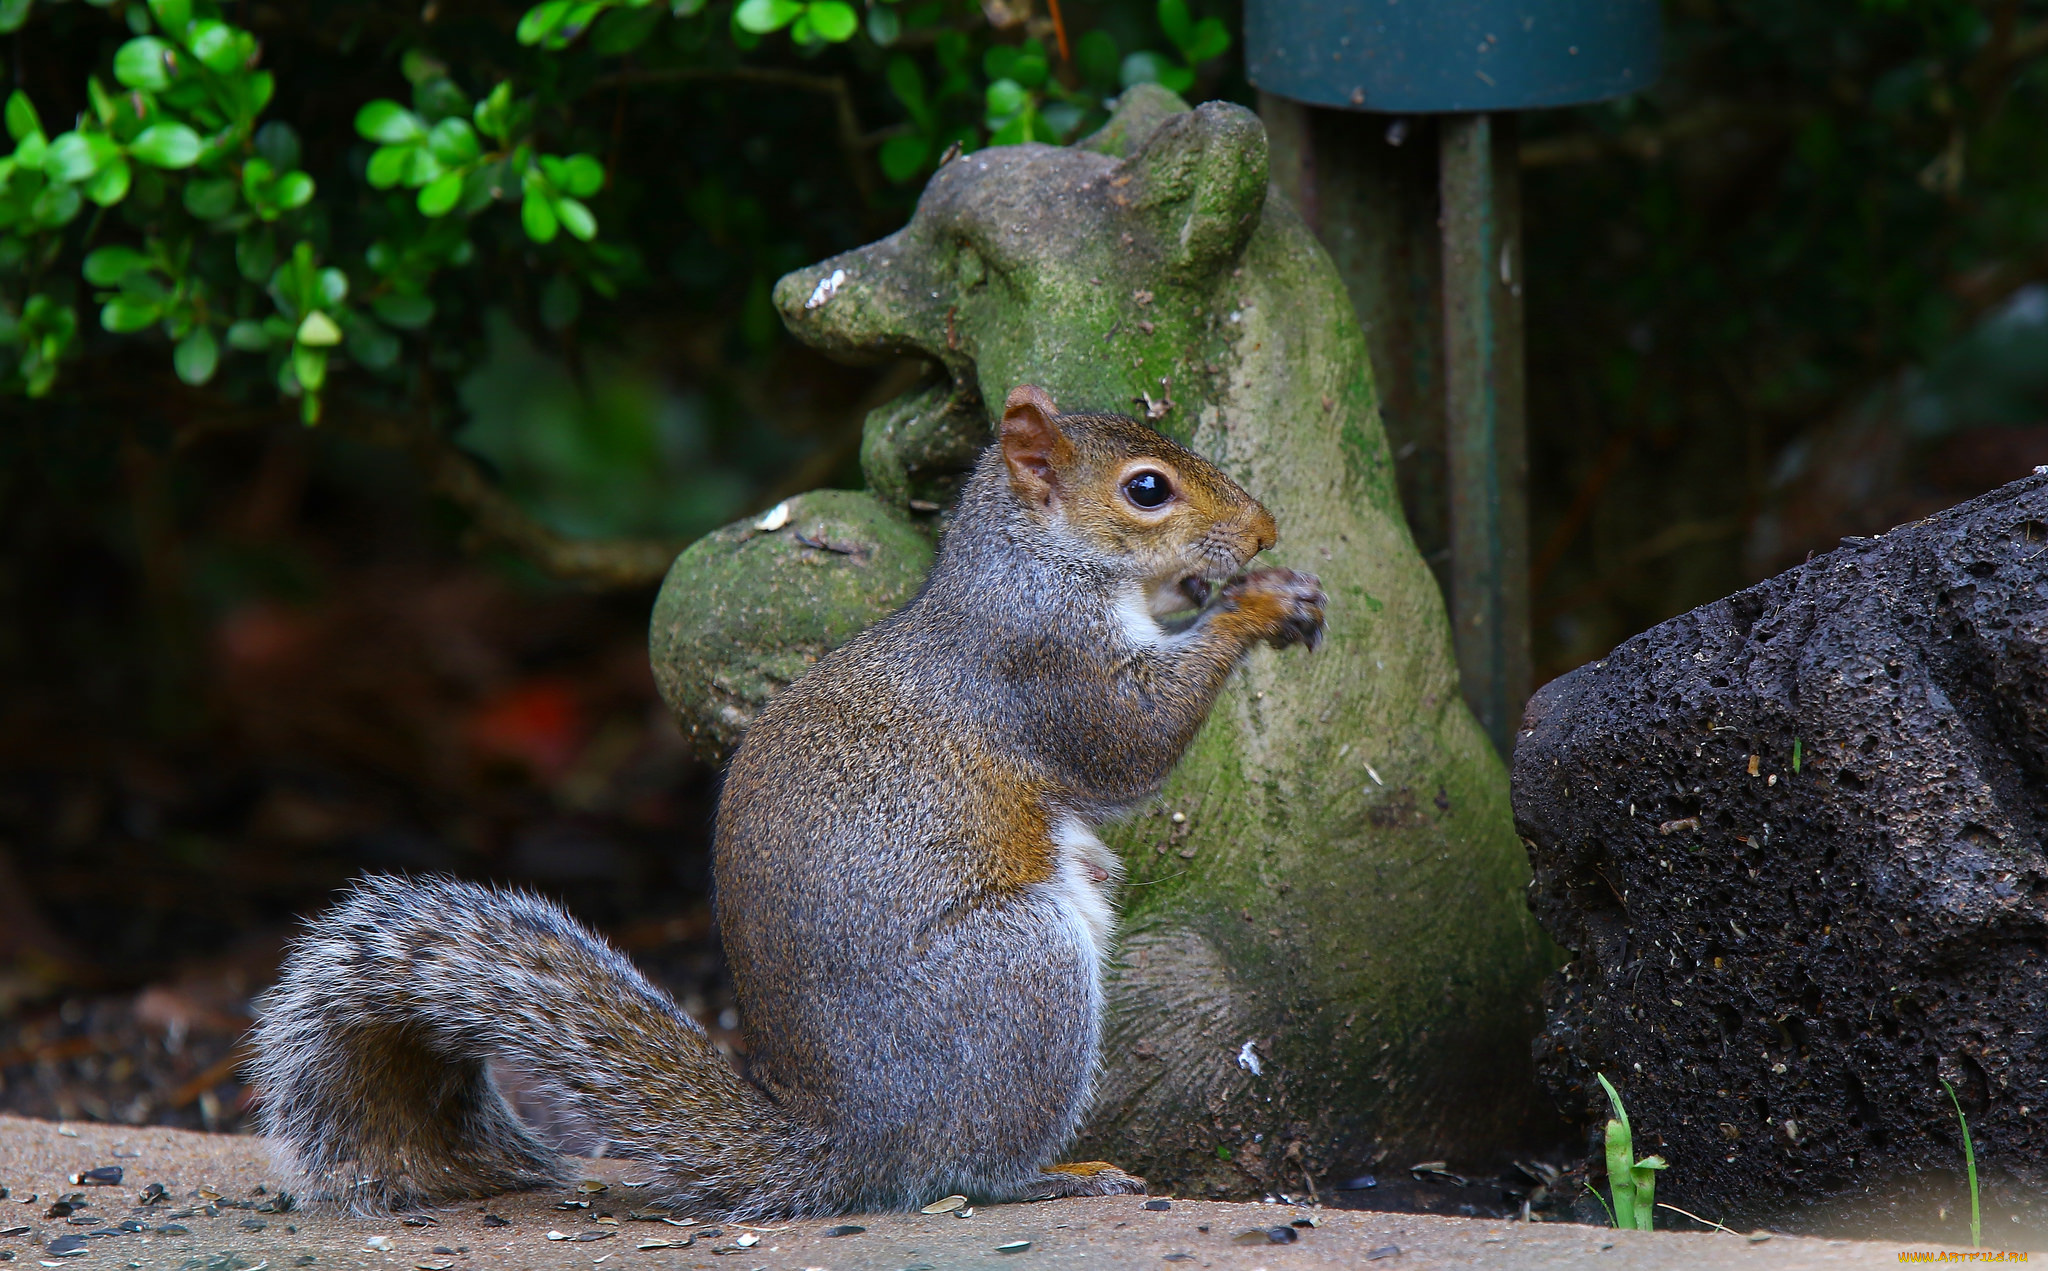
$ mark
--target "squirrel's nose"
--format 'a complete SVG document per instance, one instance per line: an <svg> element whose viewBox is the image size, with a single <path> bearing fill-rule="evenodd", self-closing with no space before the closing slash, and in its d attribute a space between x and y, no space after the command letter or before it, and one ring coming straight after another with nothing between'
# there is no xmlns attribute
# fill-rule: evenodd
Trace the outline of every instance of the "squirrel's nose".
<svg viewBox="0 0 2048 1271"><path fill-rule="evenodd" d="M1277 543L1277 526L1272 516L1262 505L1254 504L1250 511L1249 522L1247 528L1256 541L1257 545L1253 554L1271 549Z"/></svg>

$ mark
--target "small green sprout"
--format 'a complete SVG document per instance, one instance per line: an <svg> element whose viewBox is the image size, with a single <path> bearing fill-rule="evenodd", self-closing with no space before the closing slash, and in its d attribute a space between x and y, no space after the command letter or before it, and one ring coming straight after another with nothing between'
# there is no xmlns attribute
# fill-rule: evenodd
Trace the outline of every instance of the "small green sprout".
<svg viewBox="0 0 2048 1271"><path fill-rule="evenodd" d="M1800 739L1795 737L1792 754L1792 770L1795 776L1800 773L1802 765L1802 744Z"/></svg>
<svg viewBox="0 0 2048 1271"><path fill-rule="evenodd" d="M1616 1228L1649 1231L1654 1230L1655 1188L1656 1174L1669 1166L1663 1157L1655 1155L1637 1160L1634 1156L1632 1129L1620 1096L1604 1074L1596 1074L1596 1079L1607 1094L1615 1114L1605 1126L1605 1154L1612 1204L1607 1211Z"/></svg>
<svg viewBox="0 0 2048 1271"><path fill-rule="evenodd" d="M1981 1225L1979 1188L1972 1141L1967 1121L1953 1088L1945 1079L1940 1079L1940 1083L1949 1096L1954 1107L1961 1129L1971 1205L1971 1242L1973 1249L1981 1246Z"/></svg>

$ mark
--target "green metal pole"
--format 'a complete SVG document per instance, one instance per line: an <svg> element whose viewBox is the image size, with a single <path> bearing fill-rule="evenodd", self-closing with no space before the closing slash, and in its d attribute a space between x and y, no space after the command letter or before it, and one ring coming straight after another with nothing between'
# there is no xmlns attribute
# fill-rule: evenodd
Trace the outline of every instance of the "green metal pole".
<svg viewBox="0 0 2048 1271"><path fill-rule="evenodd" d="M1512 117L1481 113L1444 116L1438 120L1447 474L1451 551L1450 600L1455 642L1466 700L1503 755L1509 753L1530 687L1527 515L1519 184Z"/></svg>

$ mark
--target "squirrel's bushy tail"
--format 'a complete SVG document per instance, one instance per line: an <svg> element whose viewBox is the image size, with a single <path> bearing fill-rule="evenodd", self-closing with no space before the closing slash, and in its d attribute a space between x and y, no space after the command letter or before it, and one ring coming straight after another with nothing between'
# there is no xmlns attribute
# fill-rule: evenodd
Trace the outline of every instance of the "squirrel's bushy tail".
<svg viewBox="0 0 2048 1271"><path fill-rule="evenodd" d="M700 1026L604 942L544 899L452 881L365 878L340 906L319 918L293 949L277 985L260 999L251 1072L262 1094L261 1125L314 1187L365 1211L544 1185L563 1178L560 1156L518 1119L489 1074L493 1063L514 1071L566 1119L602 1134L614 1153L648 1160L668 1202L737 1217L818 1212L832 1208L821 1133L782 1111L717 1055Z"/></svg>

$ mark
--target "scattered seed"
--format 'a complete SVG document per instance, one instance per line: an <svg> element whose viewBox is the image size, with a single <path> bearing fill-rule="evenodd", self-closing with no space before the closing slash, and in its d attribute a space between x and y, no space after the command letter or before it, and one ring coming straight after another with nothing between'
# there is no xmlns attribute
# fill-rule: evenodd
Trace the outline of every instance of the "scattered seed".
<svg viewBox="0 0 2048 1271"><path fill-rule="evenodd" d="M63 1201L52 1203L43 1215L47 1218L65 1218L74 1212L73 1204Z"/></svg>
<svg viewBox="0 0 2048 1271"><path fill-rule="evenodd" d="M393 1247L391 1239L387 1236L379 1235L368 1237L365 1243L366 1248L381 1252L390 1252Z"/></svg>
<svg viewBox="0 0 2048 1271"><path fill-rule="evenodd" d="M500 1228L510 1226L510 1221L496 1214L486 1213L482 1220L482 1226L489 1228Z"/></svg>
<svg viewBox="0 0 2048 1271"><path fill-rule="evenodd" d="M1298 1228L1313 1228L1319 1226L1319 1221L1313 1216L1304 1216L1293 1220L1291 1226Z"/></svg>
<svg viewBox="0 0 2048 1271"><path fill-rule="evenodd" d="M923 1207L920 1212L931 1215L949 1213L965 1205L968 1200L965 1196L956 1194L941 1199Z"/></svg>
<svg viewBox="0 0 2048 1271"><path fill-rule="evenodd" d="M31 1227L26 1225L18 1225L0 1229L0 1237L9 1237L27 1234L31 1231Z"/></svg>
<svg viewBox="0 0 2048 1271"><path fill-rule="evenodd" d="M59 1237L48 1244L44 1252L53 1257L76 1257L85 1256L88 1251L86 1247L87 1238L83 1235L74 1233Z"/></svg>
<svg viewBox="0 0 2048 1271"><path fill-rule="evenodd" d="M697 1225L697 1220L668 1218L664 1217L659 1220L665 1224L677 1227L687 1227Z"/></svg>
<svg viewBox="0 0 2048 1271"><path fill-rule="evenodd" d="M119 1230L125 1233L138 1233L148 1230L148 1224L133 1219L129 1219L119 1224Z"/></svg>
<svg viewBox="0 0 2048 1271"><path fill-rule="evenodd" d="M966 1206L954 1211L954 1216L959 1219L964 1219L972 1217L976 1211L972 1206Z"/></svg>
<svg viewBox="0 0 2048 1271"><path fill-rule="evenodd" d="M253 1232L261 1231L267 1229L268 1223L261 1219L249 1218L243 1220L239 1225L242 1230Z"/></svg>
<svg viewBox="0 0 2048 1271"><path fill-rule="evenodd" d="M608 1191L609 1184L599 1180L585 1179L578 1182L575 1190L579 1193L586 1195L600 1194Z"/></svg>
<svg viewBox="0 0 2048 1271"><path fill-rule="evenodd" d="M1154 1199L1144 1202L1143 1209L1150 1211L1167 1211L1171 1209L1171 1201L1164 1199Z"/></svg>
<svg viewBox="0 0 2048 1271"><path fill-rule="evenodd" d="M144 1187L138 1199L140 1204L147 1205L153 1205L167 1202L170 1198L167 1190L161 1182L152 1182Z"/></svg>
<svg viewBox="0 0 2048 1271"><path fill-rule="evenodd" d="M1764 1231L1756 1231L1751 1233L1747 1236L1747 1240L1753 1244L1761 1243L1772 1239L1772 1233Z"/></svg>
<svg viewBox="0 0 2048 1271"><path fill-rule="evenodd" d="M828 1229L821 1234L826 1237L839 1237L855 1235L863 1233L867 1230L864 1226L849 1224L841 1224Z"/></svg>
<svg viewBox="0 0 2048 1271"><path fill-rule="evenodd" d="M196 1193L200 1198L210 1202L222 1199L223 1194L209 1186L202 1186Z"/></svg>
<svg viewBox="0 0 2048 1271"><path fill-rule="evenodd" d="M450 1271L454 1266L454 1262L448 1259L433 1261L422 1261L415 1264L417 1271Z"/></svg>
<svg viewBox="0 0 2048 1271"><path fill-rule="evenodd" d="M1391 1244L1375 1248L1368 1253L1367 1261L1375 1261L1398 1255L1401 1251L1399 1246Z"/></svg>
<svg viewBox="0 0 2048 1271"><path fill-rule="evenodd" d="M1195 1258L1191 1252L1176 1252L1165 1256L1163 1260L1170 1262L1176 1262L1191 1261Z"/></svg>
<svg viewBox="0 0 2048 1271"><path fill-rule="evenodd" d="M156 1228L156 1233L162 1235L182 1235L189 1234L189 1228L181 1224L175 1223L169 1223Z"/></svg>
<svg viewBox="0 0 2048 1271"><path fill-rule="evenodd" d="M427 1215L409 1215L402 1219L402 1224L409 1227L420 1228L439 1225L438 1219Z"/></svg>
<svg viewBox="0 0 2048 1271"><path fill-rule="evenodd" d="M79 1132L74 1128L68 1125L59 1125L57 1132L60 1136L74 1138L79 1137Z"/></svg>
<svg viewBox="0 0 2048 1271"><path fill-rule="evenodd" d="M564 1211L585 1210L590 1208L590 1202L585 1200L566 1200L556 1204L555 1209Z"/></svg>
<svg viewBox="0 0 2048 1271"><path fill-rule="evenodd" d="M109 1186L119 1185L123 1178L123 1168L119 1166L101 1166L69 1176L69 1181L76 1185Z"/></svg>
<svg viewBox="0 0 2048 1271"><path fill-rule="evenodd" d="M996 1246L994 1252L1001 1254L1011 1254L1020 1253L1029 1249L1033 1243L1029 1240L1018 1240Z"/></svg>
<svg viewBox="0 0 2048 1271"><path fill-rule="evenodd" d="M746 1233L735 1238L734 1244L741 1248L750 1248L759 1243L761 1238L758 1234Z"/></svg>

